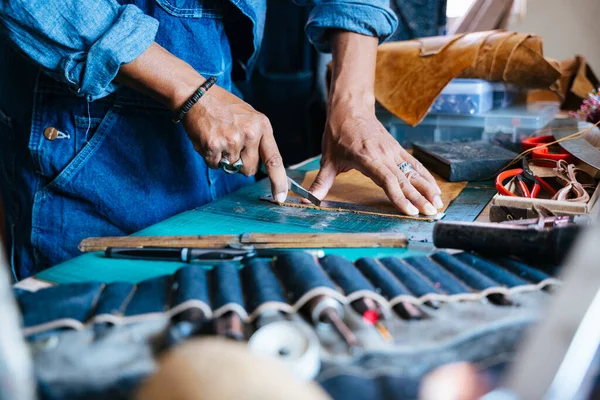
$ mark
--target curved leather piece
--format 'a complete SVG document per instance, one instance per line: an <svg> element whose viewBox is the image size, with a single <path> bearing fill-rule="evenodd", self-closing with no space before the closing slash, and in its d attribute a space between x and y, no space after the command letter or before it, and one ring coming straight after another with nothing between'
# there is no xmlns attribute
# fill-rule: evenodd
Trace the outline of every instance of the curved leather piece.
<svg viewBox="0 0 600 400"><path fill-rule="evenodd" d="M588 98L589 94L598 87L600 86L600 80L592 70L585 58L581 55L576 55L574 58L560 61L554 61L558 68L561 72L561 76L557 84L558 88L558 93L562 101L561 108L563 110L577 111L581 106L583 101Z"/></svg>
<svg viewBox="0 0 600 400"><path fill-rule="evenodd" d="M379 47L378 52L375 90L376 100L392 113L405 122L413 126L421 122L436 99L447 84L454 78L470 78L511 83L527 88L548 88L555 83L560 76L560 72L555 65L543 57L542 40L540 36L498 30L448 36L440 36L407 41L386 43Z"/></svg>

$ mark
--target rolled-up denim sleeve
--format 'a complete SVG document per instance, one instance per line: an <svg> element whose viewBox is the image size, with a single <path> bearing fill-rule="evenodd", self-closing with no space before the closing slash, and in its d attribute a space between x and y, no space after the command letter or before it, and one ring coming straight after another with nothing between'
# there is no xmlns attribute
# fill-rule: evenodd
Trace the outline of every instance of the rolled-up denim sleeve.
<svg viewBox="0 0 600 400"><path fill-rule="evenodd" d="M118 88L113 82L121 65L132 61L148 48L154 40L158 27L158 21L146 15L134 5L121 5L114 0L0 0L0 29L5 40L9 40L22 53L51 76L60 81L67 83L74 92L90 101L106 96Z"/></svg>
<svg viewBox="0 0 600 400"><path fill-rule="evenodd" d="M389 6L389 0L294 0L298 5L313 5L314 7L310 14L306 27L306 32L309 40L320 52L331 52L331 46L329 40L329 33L331 29L339 29L379 38L381 43L391 36L397 28L398 22L396 15Z"/></svg>

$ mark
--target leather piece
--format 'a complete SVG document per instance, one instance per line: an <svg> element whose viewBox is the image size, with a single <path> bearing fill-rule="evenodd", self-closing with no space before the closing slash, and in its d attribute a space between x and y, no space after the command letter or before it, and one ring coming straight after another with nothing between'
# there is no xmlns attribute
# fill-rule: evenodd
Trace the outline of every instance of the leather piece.
<svg viewBox="0 0 600 400"><path fill-rule="evenodd" d="M555 62L561 72L561 76L558 82L558 93L562 100L561 109L566 110L577 111L580 107L583 101L588 98L590 93L600 86L600 81L583 56L577 54L574 58Z"/></svg>
<svg viewBox="0 0 600 400"><path fill-rule="evenodd" d="M392 113L405 122L414 126L421 122L435 100L447 84L454 78L471 78L512 83L525 88L550 88L561 75L556 63L550 62L543 57L543 42L539 36L499 30L493 31L425 38L416 40L386 43L378 47L375 93L377 101Z"/></svg>
<svg viewBox="0 0 600 400"><path fill-rule="evenodd" d="M530 91L527 95L527 102L548 101L561 102L561 110L572 111L578 111L584 101L595 88L600 87L600 80L591 68L584 57L577 54L574 58L559 61L548 59L560 72L561 76L553 86L551 90L544 90Z"/></svg>
<svg viewBox="0 0 600 400"><path fill-rule="evenodd" d="M569 164L564 160L559 160L553 170L558 182L562 185L564 185L552 198L552 200L565 201L576 203L587 203L590 199L590 195L588 191L593 192L597 186L594 178L586 172L578 168L573 164Z"/></svg>
<svg viewBox="0 0 600 400"><path fill-rule="evenodd" d="M422 220L427 218L421 217L412 217L401 214L392 204L387 197L384 191L370 179L358 171L353 170L337 176L333 186L324 200L346 202L370 206L382 210L376 215ZM448 182L434 174L442 193L441 197L445 208L439 211L445 211L451 201L455 199L466 186L468 182ZM309 188L319 171L317 170L307 172L302 183L302 187ZM319 207L308 204L307 207L319 209ZM289 195L296 195L290 192ZM354 212L361 213L360 211L352 211ZM347 211L342 209L338 211Z"/></svg>

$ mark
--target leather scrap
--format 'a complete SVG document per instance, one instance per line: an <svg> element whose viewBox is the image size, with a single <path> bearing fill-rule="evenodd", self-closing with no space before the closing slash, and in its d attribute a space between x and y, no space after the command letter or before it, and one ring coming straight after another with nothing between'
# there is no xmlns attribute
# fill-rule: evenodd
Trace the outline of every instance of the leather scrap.
<svg viewBox="0 0 600 400"><path fill-rule="evenodd" d="M353 170L337 176L333 186L324 200L346 202L374 207L382 211L377 213L364 212L352 210L338 209L333 210L320 207L311 204L301 205L286 203L282 205L290 206L335 211L349 211L364 214L376 215L388 217L432 221L432 218L421 216L406 216L396 209L386 196L385 192L370 179L358 171ZM441 197L444 204L444 209L440 210L442 212L446 210L452 200L456 199L466 186L468 182L448 182L434 174L442 193ZM319 170L317 170L307 172L301 186L308 188L314 180ZM291 191L288 196L296 196Z"/></svg>
<svg viewBox="0 0 600 400"><path fill-rule="evenodd" d="M586 172L578 168L573 164L569 164L564 160L559 160L553 170L558 182L562 184L563 188L558 191L552 198L554 200L565 201L577 203L586 203L591 199L588 191L592 192L596 187L596 183L594 178Z"/></svg>
<svg viewBox="0 0 600 400"><path fill-rule="evenodd" d="M557 83L557 93L562 100L561 109L563 110L576 111L580 108L583 101L588 98L589 94L600 86L600 81L583 56L577 54L574 58L560 61L555 61L555 64L562 74Z"/></svg>
<svg viewBox="0 0 600 400"><path fill-rule="evenodd" d="M543 42L540 36L499 30L425 38L407 41L384 43L378 49L375 91L376 100L393 114L408 124L414 126L421 122L436 99L448 83L454 78L471 78L512 83L524 88L548 88L555 84L561 75L558 64L543 58Z"/></svg>

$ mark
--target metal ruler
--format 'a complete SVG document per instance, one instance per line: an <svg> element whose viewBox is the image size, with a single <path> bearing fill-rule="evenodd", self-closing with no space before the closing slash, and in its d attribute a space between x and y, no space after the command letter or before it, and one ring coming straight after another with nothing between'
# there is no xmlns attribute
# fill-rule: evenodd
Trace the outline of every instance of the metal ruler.
<svg viewBox="0 0 600 400"><path fill-rule="evenodd" d="M288 197L283 205L307 208L315 208L325 210L345 211L369 214L384 215L395 218L404 218L431 221L436 221L442 219L446 214L441 212L433 216L421 215L413 217L408 217L402 214L384 214L381 209L376 207L347 202L331 201L321 200L318 205L304 203L300 197ZM271 194L260 196L260 200L274 202L273 198Z"/></svg>
<svg viewBox="0 0 600 400"><path fill-rule="evenodd" d="M434 223L426 220L419 220L400 218L391 218L379 215L357 213L350 211L340 211L332 212L328 210L294 207L282 207L259 199L270 190L269 182L265 180L249 187L241 189L234 194L203 206L200 210L213 214L244 219L252 223L256 221L275 223L281 226L288 226L291 233L295 230L294 226L313 231L346 232L402 232L411 240L430 242ZM474 221L492 198L496 192L495 186L478 183L474 185L469 184L451 204L445 212L444 220Z"/></svg>

